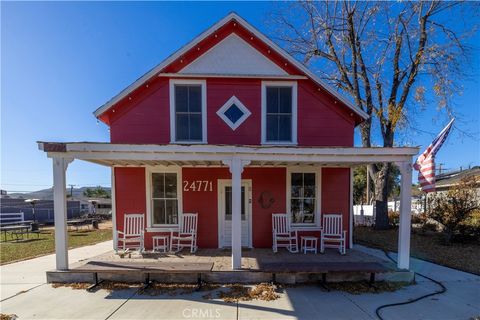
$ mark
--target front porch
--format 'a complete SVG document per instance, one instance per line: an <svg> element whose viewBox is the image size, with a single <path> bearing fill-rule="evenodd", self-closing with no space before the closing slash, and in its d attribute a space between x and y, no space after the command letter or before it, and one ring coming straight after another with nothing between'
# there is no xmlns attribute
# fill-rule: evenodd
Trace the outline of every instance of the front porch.
<svg viewBox="0 0 480 320"><path fill-rule="evenodd" d="M371 281L410 281L414 278L411 272L398 269L391 261L373 256L356 249L350 249L346 255L341 255L335 250L328 250L323 254L292 254L285 250L274 253L269 249L247 249L242 251L242 264L240 269L231 271L231 250L213 249L199 249L194 255L186 251L176 254L145 253L141 255L133 251L131 257L122 257L113 251L75 264L67 271L47 271L47 282L88 282L92 283L108 280L124 282L147 283L151 281L179 283L253 283L270 282L292 284L311 282Z"/></svg>
<svg viewBox="0 0 480 320"><path fill-rule="evenodd" d="M263 177L271 183L278 174L265 175L263 171L276 168L301 167L316 171L339 169L345 171L340 186L331 189L329 194L323 199L335 204L341 203L345 206L343 212L344 230L348 233L347 247L353 248L352 230L353 226L353 168L360 165L389 162L398 164L401 172L401 209L399 231L399 257L397 265L399 269L409 269L411 164L412 158L417 152L418 148L377 148L331 147L265 146L186 145L143 145L96 143L58 143L40 142L39 147L53 160L57 270L69 270L66 230L65 200L66 196L66 170L70 162L76 159L92 162L112 168L112 214L114 230L121 230L121 222L115 218L129 212L146 213L141 211L131 209L130 192L144 189L149 170L160 168L164 171L178 171L176 184L179 216L184 212L196 212L201 205L208 205L204 212L214 212L216 205L204 196L192 197L188 202L180 198L184 189L181 174L198 169L205 173L215 171L214 179L227 179L231 181L231 231L229 244L231 245L229 270L242 270L244 261L242 259L248 251L242 251L242 182L256 171L258 177ZM265 207L263 214L256 215L261 218L256 225L267 228L260 233L269 238L271 214L281 212L291 214L288 205L274 211ZM298 231L317 232L321 231L320 216L326 213L335 213L336 209L328 209L318 205L315 210L316 222L315 228L305 228ZM213 235L210 219L198 219L207 225L199 233L199 247ZM138 179L131 180L129 175L125 175L126 179L116 185L115 169L136 170ZM116 213L116 187L119 186L130 185L132 189L124 190L123 197L117 197L127 204L120 212ZM164 232L169 230L150 226L147 221L146 232ZM135 203L146 204L147 218L150 204L143 194ZM209 193L215 195L216 182L208 187ZM285 191L279 191L279 199L284 199ZM262 245L253 247L269 247L263 240ZM116 247L118 242L114 231L114 242ZM190 207L182 209L182 205L188 203ZM281 177L281 183L285 184L285 178ZM328 180L334 185L335 178ZM345 196L338 199L339 192ZM270 191L266 188L258 191ZM323 196L318 192L318 198Z"/></svg>

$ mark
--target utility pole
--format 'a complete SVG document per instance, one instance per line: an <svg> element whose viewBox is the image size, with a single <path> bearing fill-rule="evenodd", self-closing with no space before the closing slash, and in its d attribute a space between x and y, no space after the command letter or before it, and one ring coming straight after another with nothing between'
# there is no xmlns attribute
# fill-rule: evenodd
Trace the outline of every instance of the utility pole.
<svg viewBox="0 0 480 320"><path fill-rule="evenodd" d="M368 206L370 203L370 178L369 174L368 165L366 167L366 176L367 180L366 191L366 202Z"/></svg>
<svg viewBox="0 0 480 320"><path fill-rule="evenodd" d="M444 163L439 163L438 175L439 174L443 173L442 172L442 165L443 167Z"/></svg>
<svg viewBox="0 0 480 320"><path fill-rule="evenodd" d="M77 185L71 184L69 184L70 188L70 197L73 198L73 187Z"/></svg>

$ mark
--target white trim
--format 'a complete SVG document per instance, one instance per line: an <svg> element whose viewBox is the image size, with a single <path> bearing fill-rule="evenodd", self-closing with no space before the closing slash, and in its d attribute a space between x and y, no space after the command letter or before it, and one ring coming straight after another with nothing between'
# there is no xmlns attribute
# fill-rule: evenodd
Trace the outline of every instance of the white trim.
<svg viewBox="0 0 480 320"><path fill-rule="evenodd" d="M398 248L397 267L400 269L410 269L410 251L411 229L411 196L412 174L412 161L397 163L401 173L400 192L400 218L398 232L399 233L398 240Z"/></svg>
<svg viewBox="0 0 480 320"><path fill-rule="evenodd" d="M294 58L278 45L268 38L246 21L235 13L230 13L184 46L137 80L95 111L94 115L98 117L110 108L128 95L158 73L164 68L176 60L200 42L231 20L236 20L256 37L263 41L267 45L277 52L291 64L295 66L302 71L311 79L333 96L339 100L354 112L364 119L370 118L367 113L358 108L329 85L322 80L301 63Z"/></svg>
<svg viewBox="0 0 480 320"><path fill-rule="evenodd" d="M248 109L236 96L232 96L216 113L232 130L236 130L251 114L251 113ZM225 115L225 111L230 108L234 103L243 113L243 115L234 123Z"/></svg>
<svg viewBox="0 0 480 320"><path fill-rule="evenodd" d="M169 84L169 93L170 115L170 143L187 144L197 144L201 143L206 144L207 142L207 85L206 80L192 79L170 79ZM177 141L176 137L175 114L175 93L174 88L176 84L183 85L201 85L201 92L202 96L201 98L202 104L201 108L202 112L202 141Z"/></svg>
<svg viewBox="0 0 480 320"><path fill-rule="evenodd" d="M349 166L370 163L411 161L412 156L418 153L419 148L415 147L395 148L387 148L339 147L335 148L329 147L320 148L276 146L241 146L201 145L149 145L127 144L93 143L68 143L64 144L65 152L49 151L44 142L39 142L39 148L47 152L48 157L72 158L95 162L100 160L104 165L127 164L131 161L138 161L135 166L143 166L150 163L146 161L166 161L170 164L179 164L174 161L194 161L202 163L209 161L216 165L221 164L222 160L230 159L234 156L242 160L251 161L251 165L258 165L264 162L271 165L278 165L282 163L318 163L324 165L340 165Z"/></svg>
<svg viewBox="0 0 480 320"><path fill-rule="evenodd" d="M218 240L218 248L225 248L222 244L221 240L223 232L224 214L224 207L225 205L223 195L224 188L227 186L232 186L232 179L217 179L217 204L218 232L217 236ZM246 216L248 224L248 239L247 248L253 248L253 238L252 231L253 211L252 204L253 200L252 195L252 179L242 179L242 184L247 190L245 201L247 201L247 216Z"/></svg>
<svg viewBox="0 0 480 320"><path fill-rule="evenodd" d="M350 176L349 187L350 190L349 195L349 246L351 250L353 247L353 227L354 229L353 223L354 219L353 206L353 177L354 169L350 167L350 173L349 178Z"/></svg>
<svg viewBox="0 0 480 320"><path fill-rule="evenodd" d="M116 144L105 142L65 142L66 152L48 152L52 154L63 154L63 157L69 157L66 153L75 152L131 152L135 153L144 152L179 152L186 153L190 152L199 153L264 153L268 154L323 155L333 155L340 156L354 155L358 156L365 155L385 155L412 156L418 153L420 147L373 147L369 148L363 147L300 147L250 146L200 145L193 146L177 144L169 145L147 144ZM38 146L40 150L44 151L45 144L49 143L53 143L57 144L57 142L45 142L39 141Z"/></svg>
<svg viewBox="0 0 480 320"><path fill-rule="evenodd" d="M322 167L318 166L310 167L312 166L287 166L286 177L286 202L287 214L291 214L291 173L315 173L316 193L315 214L314 223L295 223L291 222L292 229L297 230L309 230L313 231L321 229L321 195L322 185L321 181L322 177Z"/></svg>
<svg viewBox="0 0 480 320"><path fill-rule="evenodd" d="M184 73L178 74L180 73L159 73L157 77L178 78L233 78L256 79L284 80L305 80L309 78L301 75L275 75L253 74L235 74L213 73L204 73L198 74Z"/></svg>
<svg viewBox="0 0 480 320"><path fill-rule="evenodd" d="M52 159L53 169L53 189L54 211L55 239L55 248L56 270L68 270L69 266L68 251L67 209L66 194L66 173L69 163L73 160L59 157L55 157Z"/></svg>
<svg viewBox="0 0 480 320"><path fill-rule="evenodd" d="M116 199L115 195L116 191L115 184L116 186L115 179L115 168L111 166L111 199L112 219L113 239L114 243L113 244L114 250L117 251L118 249L118 236L116 218Z"/></svg>
<svg viewBox="0 0 480 320"><path fill-rule="evenodd" d="M262 81L261 86L261 144L266 145L297 145L298 114L297 116L298 103L298 90L296 81ZM292 124L291 141L267 141L266 136L266 102L266 89L271 86L278 87L292 87Z"/></svg>
<svg viewBox="0 0 480 320"><path fill-rule="evenodd" d="M177 191L178 213L178 221L181 221L183 214L183 191L182 168L178 166L146 166L145 169L146 195L146 207L147 231L152 232L159 231L169 231L178 228L178 224L174 225L175 224L155 225L152 222L152 205L151 207L152 199L152 173L177 173Z"/></svg>

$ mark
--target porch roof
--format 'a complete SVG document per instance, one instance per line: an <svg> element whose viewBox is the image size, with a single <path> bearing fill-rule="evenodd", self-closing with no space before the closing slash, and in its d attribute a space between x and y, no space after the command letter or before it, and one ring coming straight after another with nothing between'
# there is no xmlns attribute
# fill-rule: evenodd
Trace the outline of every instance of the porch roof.
<svg viewBox="0 0 480 320"><path fill-rule="evenodd" d="M48 157L54 157L83 160L106 166L135 166L158 165L205 166L223 166L223 161L234 158L249 161L249 166L281 166L294 164L299 165L353 166L371 163L390 162L411 162L411 158L418 153L419 147L399 147L387 148L375 147L371 148L357 147L314 147L280 146L222 145L199 145L171 144L166 145L148 144L118 144L98 142L40 142L38 144L39 149L47 153Z"/></svg>

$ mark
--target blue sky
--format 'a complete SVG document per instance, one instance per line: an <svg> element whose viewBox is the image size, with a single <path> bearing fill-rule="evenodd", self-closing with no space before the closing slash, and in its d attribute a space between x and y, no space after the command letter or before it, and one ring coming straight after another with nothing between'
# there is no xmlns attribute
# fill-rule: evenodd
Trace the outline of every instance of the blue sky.
<svg viewBox="0 0 480 320"><path fill-rule="evenodd" d="M94 2L83 3L67 2L53 3L1 2L1 188L10 191L25 191L49 188L52 182L52 164L45 154L37 149L35 141L109 141L108 127L98 124L91 112L173 52L231 11L235 11L262 31L268 33L267 23L269 14L275 5L263 2L224 3L160 3ZM444 163L445 168L456 168L480 163L480 141L465 137L455 130L437 156L437 162ZM480 61L477 54L471 66L475 78L465 83L464 95L458 97L457 103L465 117L460 125L471 131L479 132L480 110ZM110 169L76 160L70 165L67 176L67 183L81 186L110 185ZM435 111L429 111L418 115L425 125L424 131L439 133L446 121L445 117L435 120ZM404 142L425 147L433 140L433 135L415 133L403 138ZM472 43L480 43L478 34Z"/></svg>

